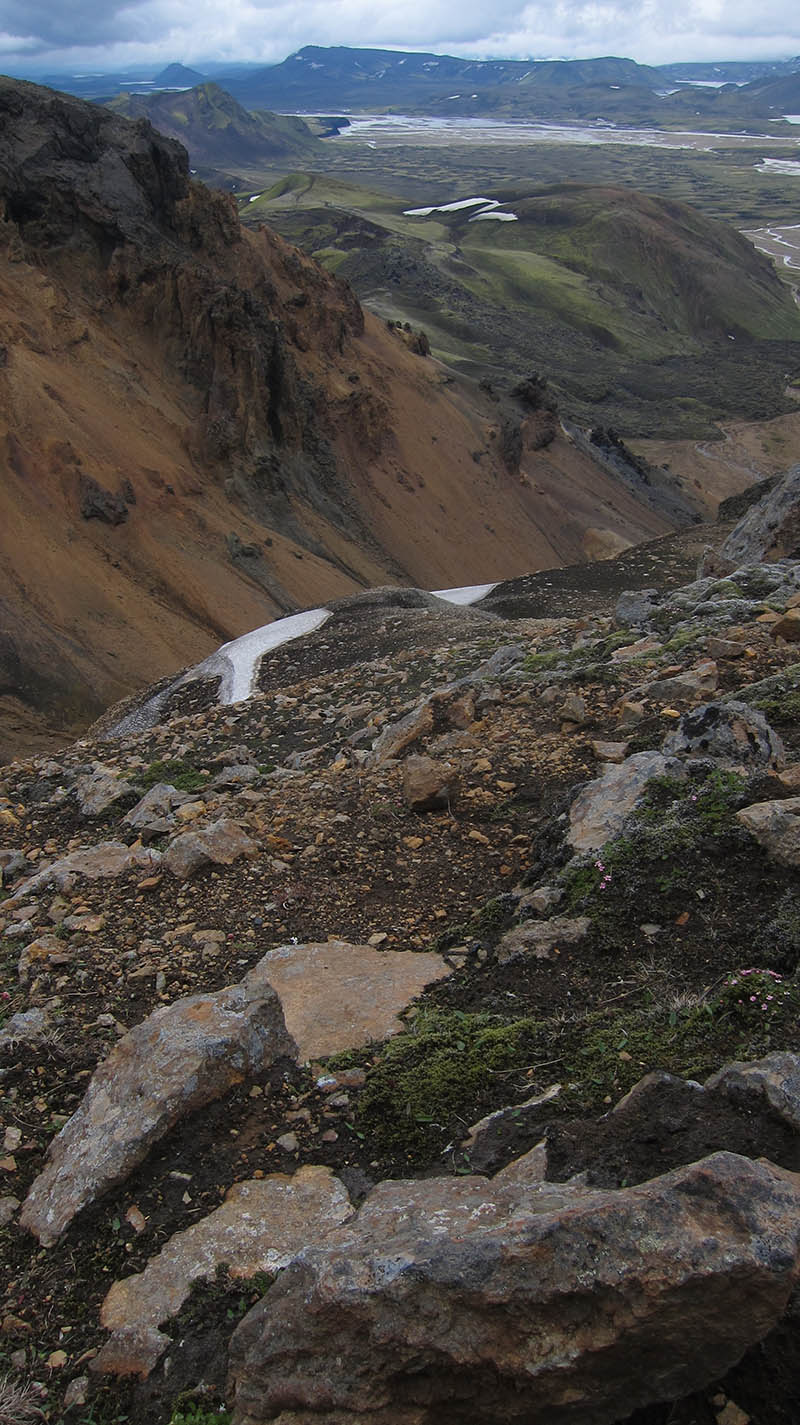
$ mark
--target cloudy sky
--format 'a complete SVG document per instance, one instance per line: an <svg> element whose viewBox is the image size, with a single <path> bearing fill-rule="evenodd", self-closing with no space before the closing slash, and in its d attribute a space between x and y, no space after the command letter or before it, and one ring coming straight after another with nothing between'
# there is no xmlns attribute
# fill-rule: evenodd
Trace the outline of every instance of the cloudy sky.
<svg viewBox="0 0 800 1425"><path fill-rule="evenodd" d="M476 57L584 57L615 53L652 63L691 59L754 59L794 57L800 53L800 8L795 0L535 0L528 4L517 0L415 0L231 0L103 0L0 0L0 70L15 74L60 70L120 70L133 65L161 66L174 60L200 67L207 60L279 61L304 44L373 46L431 51Z"/></svg>

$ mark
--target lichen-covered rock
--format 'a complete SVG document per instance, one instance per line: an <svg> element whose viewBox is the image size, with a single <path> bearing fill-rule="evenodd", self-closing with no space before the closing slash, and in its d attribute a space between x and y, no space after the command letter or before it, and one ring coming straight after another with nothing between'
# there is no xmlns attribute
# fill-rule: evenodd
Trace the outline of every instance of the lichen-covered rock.
<svg viewBox="0 0 800 1425"><path fill-rule="evenodd" d="M760 710L736 699L724 702L709 702L684 714L676 730L664 741L663 750L666 755L683 756L698 755L749 768L782 767L786 761L783 744Z"/></svg>
<svg viewBox="0 0 800 1425"><path fill-rule="evenodd" d="M46 1246L58 1239L80 1209L126 1178L154 1144L182 1117L227 1092L230 1088L264 1069L278 1057L295 1052L295 1046L287 1032L277 996L265 980L248 976L244 981L212 993L189 996L161 1008L123 1037L96 1070L81 1104L50 1145L44 1169L33 1182L19 1221Z"/></svg>
<svg viewBox="0 0 800 1425"><path fill-rule="evenodd" d="M353 1221L295 1259L237 1329L231 1341L231 1384L235 1394L234 1425L322 1425L454 1425L468 1418L472 1425L604 1425L650 1403L682 1396L718 1378L779 1321L800 1272L800 1183L796 1175L731 1154L721 1153L636 1187L613 1191L527 1180L466 1178L384 1183L375 1189Z"/></svg>

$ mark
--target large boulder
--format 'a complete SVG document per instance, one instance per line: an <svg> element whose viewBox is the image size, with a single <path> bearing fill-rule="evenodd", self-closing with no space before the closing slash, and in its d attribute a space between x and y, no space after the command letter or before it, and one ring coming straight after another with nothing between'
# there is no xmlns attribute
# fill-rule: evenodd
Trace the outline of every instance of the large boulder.
<svg viewBox="0 0 800 1425"><path fill-rule="evenodd" d="M224 1095L230 1088L265 1069L277 1058L297 1051L286 1029L279 1000L264 977L250 975L244 981L211 993L188 996L160 1008L123 1037L96 1070L81 1104L50 1145L44 1169L33 1182L19 1221L45 1245L54 1244L82 1208L122 1181L181 1117Z"/></svg>
<svg viewBox="0 0 800 1425"><path fill-rule="evenodd" d="M800 1179L769 1164L722 1152L637 1187L611 1191L512 1176L381 1183L354 1220L296 1258L236 1330L230 1346L235 1425L321 1425L496 1425L604 1425L650 1403L682 1396L720 1377L780 1320L800 1271Z"/></svg>
<svg viewBox="0 0 800 1425"><path fill-rule="evenodd" d="M724 702L708 702L684 714L676 730L663 743L663 753L679 756L702 756L751 769L771 767L778 769L786 763L783 744L760 710L734 699Z"/></svg>

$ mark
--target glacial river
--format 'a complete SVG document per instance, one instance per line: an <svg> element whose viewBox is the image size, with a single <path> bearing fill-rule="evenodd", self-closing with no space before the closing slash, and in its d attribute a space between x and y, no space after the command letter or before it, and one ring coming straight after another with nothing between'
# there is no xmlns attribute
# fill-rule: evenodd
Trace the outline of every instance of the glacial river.
<svg viewBox="0 0 800 1425"><path fill-rule="evenodd" d="M351 118L349 127L341 131L335 142L365 141L370 147L401 146L441 147L454 145L511 147L539 143L595 145L624 145L712 151L721 147L744 147L759 151L778 146L785 149L788 144L796 144L800 156L800 139L769 135L727 134L667 131L642 128L620 128L602 121L591 124L574 124L514 123L478 118L416 117L388 115L361 115Z"/></svg>

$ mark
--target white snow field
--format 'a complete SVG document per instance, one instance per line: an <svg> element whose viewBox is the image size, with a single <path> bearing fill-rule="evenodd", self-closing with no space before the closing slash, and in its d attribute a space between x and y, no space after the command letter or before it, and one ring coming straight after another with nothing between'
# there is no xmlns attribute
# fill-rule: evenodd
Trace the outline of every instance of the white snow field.
<svg viewBox="0 0 800 1425"><path fill-rule="evenodd" d="M321 627L333 614L332 610L322 607L304 611L273 621L223 645L207 658L122 718L106 735L116 737L154 725L164 704L177 689L193 682L218 677L220 681L216 699L217 705L230 706L247 700L255 690L260 663L266 653ZM493 583L433 591L434 596L451 604L465 606L475 603L486 597L498 585Z"/></svg>

